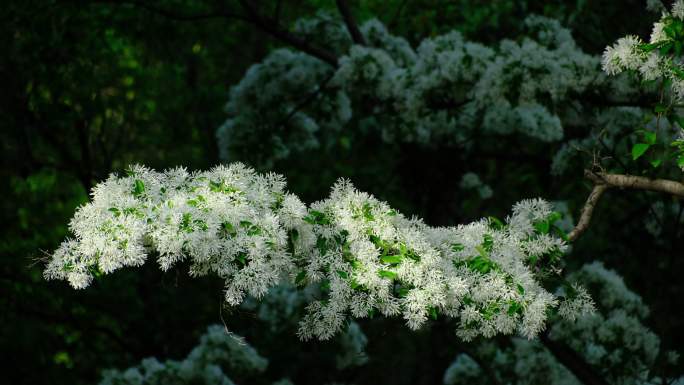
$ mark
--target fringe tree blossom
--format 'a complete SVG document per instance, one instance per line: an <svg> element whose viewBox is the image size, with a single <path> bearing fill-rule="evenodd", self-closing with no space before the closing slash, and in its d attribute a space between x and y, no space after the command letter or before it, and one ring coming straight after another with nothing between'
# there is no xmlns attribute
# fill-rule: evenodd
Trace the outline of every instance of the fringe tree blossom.
<svg viewBox="0 0 684 385"><path fill-rule="evenodd" d="M676 0L673 5L670 12L664 12L660 20L655 23L648 43L644 43L638 36L627 36L619 39L614 45L607 47L603 54L602 67L607 74L613 75L626 71L637 71L643 79L647 81L661 79L669 81L673 97L678 101L684 98L684 69L681 62L684 36L684 1Z"/></svg>
<svg viewBox="0 0 684 385"><path fill-rule="evenodd" d="M328 339L341 330L349 317L362 318L378 313L387 316L401 316L412 330L419 328L431 317L445 316L458 319L457 333L466 341L478 336L518 333L531 339L544 328L548 312L560 305L564 316L572 318L576 308L543 288L538 279L558 269L565 246L554 224L559 217L545 201L537 199L518 202L505 223L491 218L455 227L430 227L417 218L408 218L372 196L355 189L349 181L341 180L334 185L329 197L308 207L295 196L286 192L284 177L274 174L260 174L238 162L203 172L190 173L181 168L158 172L139 166L133 167L126 176L113 176L93 189L91 202L79 208L69 225L75 238L66 240L54 254L45 271L46 278L67 279L74 288L85 288L95 276L109 273L126 266L140 266L150 257L155 258L163 270L184 262L193 276L214 274L225 280L225 299L230 306L242 303L247 294L259 300L273 287L285 281L300 287L311 286L314 294L300 323L299 334L302 339Z"/></svg>
<svg viewBox="0 0 684 385"><path fill-rule="evenodd" d="M239 337L227 333L223 327L218 325L212 325L201 338L199 345L194 348L185 359L180 361L170 360L161 362L154 358L143 359L140 365L123 370L108 370L103 373L103 378L99 385L161 385L178 384L231 385L235 384L227 375L240 375L262 373L266 368L269 361L262 357L250 346Z"/></svg>
<svg viewBox="0 0 684 385"><path fill-rule="evenodd" d="M578 95L619 83L605 77L600 70L600 59L585 53L576 45L569 31L554 20L533 15L525 20L526 36L515 40L507 39L492 47L469 41L456 31L425 39L416 47L412 47L404 38L392 35L378 20L370 20L359 26L367 42L366 46L353 45L343 23L328 14L320 14L317 18L297 21L296 27L298 34L323 46L333 48L340 56L338 68L334 68L312 57L284 49L276 50L262 62L251 67L240 82L232 89L226 109L230 117L217 132L223 160L246 159L265 167L298 151L335 146L343 132L353 130L363 135L376 132L386 141L415 142L428 145L432 143L462 143L474 133L501 134L517 133L546 142L558 141L564 137L563 121L585 102ZM605 94L616 95L614 88Z"/></svg>
<svg viewBox="0 0 684 385"><path fill-rule="evenodd" d="M621 277L611 270L606 269L599 261L584 266L575 273L570 275L569 280L579 282L592 290L592 294L597 302L598 312L577 311L576 307L593 308L593 302L584 290L572 285L561 291L578 291L575 295L576 300L562 305L558 313L561 317L566 310L578 316L577 320L553 318L548 338L567 344L597 370L599 374L611 384L640 385L667 383L652 370L660 353L660 339L643 324L648 312L640 297L626 287ZM447 370L444 377L444 385L469 384L476 377L480 383L498 383L525 384L542 383L556 385L577 385L581 383L540 342L513 338L511 346L497 347L492 341L485 341L474 350L474 355L460 354ZM676 359L678 354L671 352L667 356ZM668 360L670 365L677 366L676 361ZM486 377L484 371L490 373Z"/></svg>
<svg viewBox="0 0 684 385"><path fill-rule="evenodd" d="M258 376L266 370L269 361L263 357L251 346L240 337L226 331L225 327L220 325L210 325L205 334L201 336L199 344L181 361L173 360L161 361L153 357L145 359L138 365L123 370L110 369L103 372L100 385L177 385L189 384L206 385L235 385L231 377L241 377ZM345 332L340 335L340 348L336 359L338 370L365 364L368 359L364 351L367 339L356 322L351 322ZM273 383L273 385L283 385L292 384L289 380L283 379Z"/></svg>
<svg viewBox="0 0 684 385"><path fill-rule="evenodd" d="M480 178L477 174L470 172L463 174L460 184L460 187L465 190L476 190L481 199L487 199L492 198L493 192L490 186L482 182Z"/></svg>

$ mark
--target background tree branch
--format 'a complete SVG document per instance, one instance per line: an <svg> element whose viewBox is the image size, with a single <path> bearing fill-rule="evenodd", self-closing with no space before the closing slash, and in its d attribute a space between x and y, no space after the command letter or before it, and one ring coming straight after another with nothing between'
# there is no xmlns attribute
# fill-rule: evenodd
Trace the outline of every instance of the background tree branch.
<svg viewBox="0 0 684 385"><path fill-rule="evenodd" d="M608 188L621 188L661 192L684 198L684 183L671 180L661 179L651 179L646 177L621 174L610 174L585 170L584 174L586 178L593 182L594 186L582 209L580 218L576 226L568 235L568 239L572 241L576 240L580 235L586 231L591 221L594 210L600 199Z"/></svg>
<svg viewBox="0 0 684 385"><path fill-rule="evenodd" d="M360 31L346 0L336 0L337 7L340 13L351 36L354 43L358 45L367 45L364 37Z"/></svg>

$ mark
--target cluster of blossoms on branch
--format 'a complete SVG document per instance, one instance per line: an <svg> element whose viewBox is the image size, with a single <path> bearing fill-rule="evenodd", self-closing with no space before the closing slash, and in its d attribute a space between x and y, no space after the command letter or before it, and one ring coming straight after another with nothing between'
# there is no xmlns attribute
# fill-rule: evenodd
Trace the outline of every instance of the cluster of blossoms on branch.
<svg viewBox="0 0 684 385"><path fill-rule="evenodd" d="M679 355L675 352L663 352L660 348L660 340L644 323L649 311L638 295L628 289L620 276L612 270L606 269L599 261L585 265L569 277L590 288L592 296L597 300L597 311L580 317L575 321L553 318L550 322L549 339L564 343L600 372L601 376L611 384L640 385L670 383L652 369L665 366L676 367ZM580 385L580 381L537 340L531 341L513 337L507 346L498 346L490 341L483 342L471 352L459 354L444 375L444 385L479 383L492 383L529 384L542 383L556 385Z"/></svg>
<svg viewBox="0 0 684 385"><path fill-rule="evenodd" d="M226 108L229 118L217 133L223 160L248 160L253 164L267 166L296 152L339 145L341 140L377 133L387 142L412 142L428 145L436 143L467 146L472 136L516 133L545 142L560 141L564 136L564 125L585 126L594 119L593 108L583 97L585 93L610 95L611 100L636 94L637 90L627 77L609 78L601 71L600 58L584 53L575 43L569 31L555 20L532 15L525 20L525 35L517 40L507 39L492 47L467 40L458 32L426 38L415 49L404 38L392 35L379 21L372 19L359 26L367 45L353 45L342 21L325 14L312 19L301 20L294 26L297 33L321 45L335 50L341 56L336 68L308 55L284 49L275 50L262 62L251 67L240 83L233 87Z"/></svg>
<svg viewBox="0 0 684 385"><path fill-rule="evenodd" d="M603 55L602 64L603 70L611 76L625 71L637 71L644 81L651 81L663 78L670 82L672 92L676 99L681 100L684 96L684 67L682 67L681 58L684 36L684 1L679 0L674 3L670 12L663 12L661 19L655 23L648 44L637 36L629 35L618 40L614 45L607 47Z"/></svg>
<svg viewBox="0 0 684 385"><path fill-rule="evenodd" d="M602 60L603 70L611 76L625 72L632 74L646 84L650 83L660 87L660 101L654 106L655 124L641 132L643 139L632 147L632 155L634 160L643 156L649 149L657 147L659 138L666 150L657 152L651 151L651 164L656 168L669 158L674 159L681 170L684 170L684 142L681 138L684 134L684 122L681 111L681 102L684 98L684 65L682 58L684 43L684 1L676 0L669 11L664 10L660 19L654 25L649 41L645 42L637 36L629 35L620 39L613 45L606 48Z"/></svg>
<svg viewBox="0 0 684 385"><path fill-rule="evenodd" d="M285 281L300 287L312 287L315 292L300 323L299 334L302 339L328 339L341 330L350 317L362 318L377 314L403 317L410 329L418 329L431 317L445 316L458 319L457 334L464 339L518 333L531 339L544 329L547 315L553 309L567 318L591 311L591 304L579 290L555 296L541 285L542 278L557 274L566 245L562 233L554 224L559 217L543 199L518 202L505 222L491 218L455 227L430 227L417 218L408 218L372 196L356 190L349 181L338 180L328 198L308 206L286 191L284 177L274 174L260 174L238 162L203 172L190 173L181 168L158 172L136 165L124 176L113 175L93 189L92 201L79 208L69 225L75 238L66 240L55 252L45 271L46 278L67 279L76 289L88 286L94 277L127 266L140 266L152 254L164 271L181 262L188 263L191 276L214 274L225 280L225 299L229 305L238 305L249 295L261 299L269 289Z"/></svg>

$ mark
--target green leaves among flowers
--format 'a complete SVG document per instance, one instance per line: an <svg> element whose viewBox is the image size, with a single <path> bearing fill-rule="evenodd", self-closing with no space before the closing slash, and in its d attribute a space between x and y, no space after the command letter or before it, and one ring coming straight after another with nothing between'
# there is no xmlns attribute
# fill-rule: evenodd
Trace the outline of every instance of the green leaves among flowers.
<svg viewBox="0 0 684 385"><path fill-rule="evenodd" d="M210 180L209 183L209 187L212 192L219 192L228 194L231 193L238 193L241 191L233 187L226 184L222 181L216 181Z"/></svg>
<svg viewBox="0 0 684 385"><path fill-rule="evenodd" d="M303 218L304 221L312 225L328 225L331 223L324 213L321 212L316 210L311 210L308 215Z"/></svg>
<svg viewBox="0 0 684 385"><path fill-rule="evenodd" d="M397 273L393 271L387 270L379 270L378 273L379 276L383 278L387 278L392 280L396 278L397 277Z"/></svg>
<svg viewBox="0 0 684 385"><path fill-rule="evenodd" d="M402 259L402 255L384 255L380 257L382 262L387 264L394 265L401 263Z"/></svg>
<svg viewBox="0 0 684 385"><path fill-rule="evenodd" d="M135 197L139 197L144 194L145 190L145 185L143 181L139 179L135 179L134 184L132 191L132 195Z"/></svg>
<svg viewBox="0 0 684 385"><path fill-rule="evenodd" d="M557 226L555 223L563 218L563 214L557 212L553 212L543 220L535 222L533 225L535 230L539 234L554 234L564 240L568 242L568 237L564 230Z"/></svg>

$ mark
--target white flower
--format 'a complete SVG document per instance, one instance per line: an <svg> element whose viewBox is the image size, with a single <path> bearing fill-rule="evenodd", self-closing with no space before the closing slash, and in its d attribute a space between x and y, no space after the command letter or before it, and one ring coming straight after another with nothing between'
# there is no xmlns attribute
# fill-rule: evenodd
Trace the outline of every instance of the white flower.
<svg viewBox="0 0 684 385"><path fill-rule="evenodd" d="M653 44L663 41L667 40L668 38L664 30L665 24L662 22L656 22L653 26L652 32L650 36L650 43Z"/></svg>
<svg viewBox="0 0 684 385"><path fill-rule="evenodd" d="M625 70L634 70L638 69L643 60L643 56L638 49L638 45L641 44L641 40L637 36L629 35L619 39L613 46L607 47L603 55L602 63L604 71L610 75L614 75Z"/></svg>
<svg viewBox="0 0 684 385"><path fill-rule="evenodd" d="M680 19L680 20L684 20L684 1L682 0L678 0L676 1L675 1L672 7L671 12L672 16L673 16Z"/></svg>
<svg viewBox="0 0 684 385"><path fill-rule="evenodd" d="M654 80L659 78L663 76L663 66L661 57L657 53L653 52L649 54L647 59L640 64L639 71L644 80Z"/></svg>

